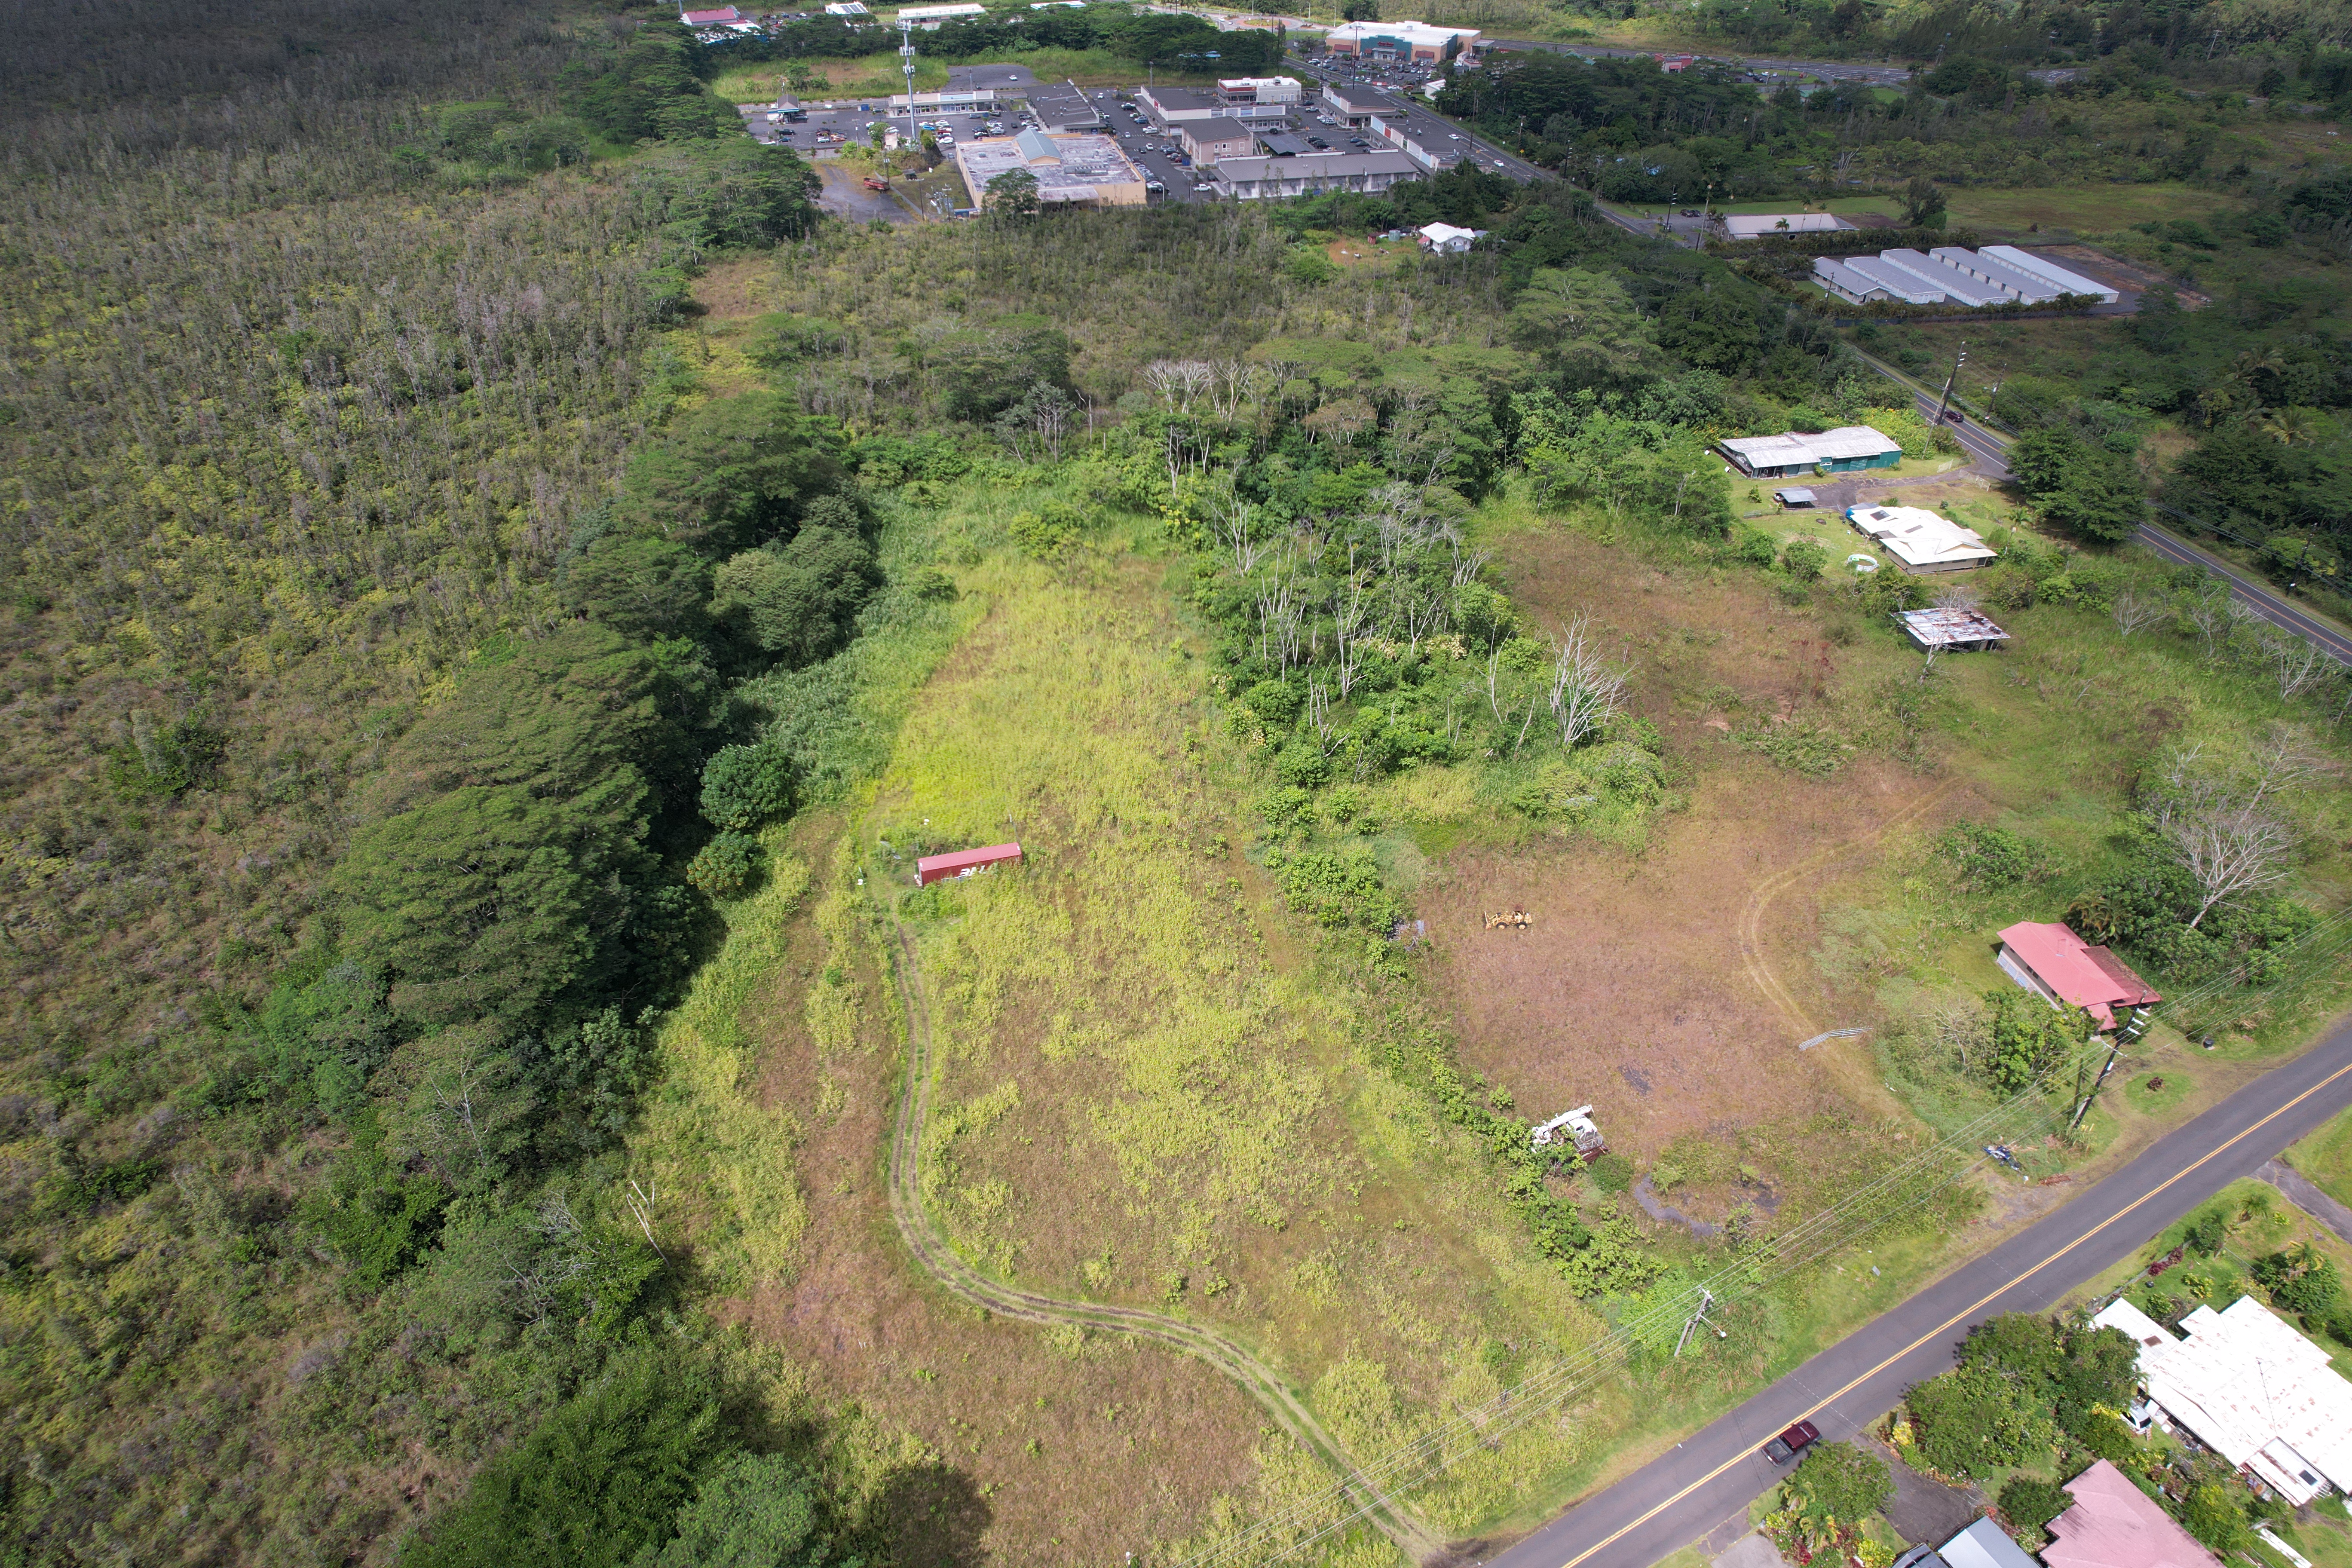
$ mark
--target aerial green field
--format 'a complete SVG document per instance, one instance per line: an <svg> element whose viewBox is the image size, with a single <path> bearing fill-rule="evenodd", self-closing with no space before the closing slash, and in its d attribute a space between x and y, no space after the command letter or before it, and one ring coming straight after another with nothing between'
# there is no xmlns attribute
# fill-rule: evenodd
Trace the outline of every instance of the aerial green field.
<svg viewBox="0 0 2352 1568"><path fill-rule="evenodd" d="M1442 110L1557 174L1524 184L1475 169L1299 201L1076 211L1005 183L971 222L847 225L797 156L743 140L734 101L896 89L895 58L832 19L713 50L662 15L250 6L233 22L135 1L121 40L31 13L9 52L0 238L0 699L12 721L0 856L8 1048L0 1053L0 1557L11 1562L982 1565L1271 1557L1370 1568L1495 1546L1634 1466L2306 1044L2344 1005L2339 921L2352 900L2342 672L2129 540L2159 514L2325 608L2340 599L2345 177L2327 135L2344 59L2224 39L2168 58L2112 7L2113 49L2054 89L2026 70L2074 47L1978 17L1943 58L1874 13L1827 44L1925 61L1904 91L1785 97L1725 73L1551 57L1455 76ZM2056 237L2134 280L2137 313L1990 324L1826 318L1781 262L1652 242L1602 216L1714 184L1742 205ZM1282 60L1282 41L1173 14L1094 5L943 26L922 63L1016 58L1045 78L1131 82L1160 59ZM1992 937L2016 920L2063 921L2130 962L2168 997L2125 1072L2095 1091L2086 1026L2006 982ZM2338 1249L2284 1211L2238 1197L2182 1290L2253 1290L2347 1355ZM1790 512L1725 467L1724 437L1873 424L1906 455ZM1909 575L1842 511L1879 500L1933 510L1997 553L1966 578ZM1504 11L1479 27L1804 45L1719 10ZM1966 337L1961 405L2015 437L2002 480L1859 356L1931 379ZM1999 651L1923 655L1901 617L1973 606L2006 634ZM1967 1128L2000 1107L2031 1184L1987 1177ZM1013 841L1020 858L921 888L921 856ZM1460 257L1370 237L1442 220L1489 237ZM2344 1193L2341 1122L2294 1157ZM2200 1520L2245 1522L2261 1504L2225 1477ZM1854 1194L1826 1249L1790 1239ZM1718 1334L1680 1344L1702 1286Z"/></svg>

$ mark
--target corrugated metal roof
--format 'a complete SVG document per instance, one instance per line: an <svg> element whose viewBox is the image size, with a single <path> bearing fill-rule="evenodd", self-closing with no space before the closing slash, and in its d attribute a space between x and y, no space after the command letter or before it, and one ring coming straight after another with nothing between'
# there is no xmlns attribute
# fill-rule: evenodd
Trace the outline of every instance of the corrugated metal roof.
<svg viewBox="0 0 2352 1568"><path fill-rule="evenodd" d="M1812 265L1815 275L1832 283L1848 295L1865 300L1872 295L1884 296L1886 291L1884 285L1851 268L1843 262L1832 258L1817 258Z"/></svg>
<svg viewBox="0 0 2352 1568"><path fill-rule="evenodd" d="M1979 1519L1937 1549L1940 1557L1952 1568L2041 1568L1990 1519Z"/></svg>
<svg viewBox="0 0 2352 1568"><path fill-rule="evenodd" d="M1855 257L1848 259L1845 264L1854 271L1871 279L1896 297L1914 303L1941 303L1947 297L1943 289L1913 276L1905 269L1882 261L1874 257Z"/></svg>
<svg viewBox="0 0 2352 1568"><path fill-rule="evenodd" d="M2004 301L2009 296L1996 287L1915 249L1900 248L1881 252L1881 261L1899 268L1930 288L1939 289L1956 301L1977 306Z"/></svg>
<svg viewBox="0 0 2352 1568"><path fill-rule="evenodd" d="M1824 213L1794 213L1780 215L1747 215L1725 216L1721 220L1727 233L1733 238L1760 237L1778 233L1799 233L1835 231L1844 226L1834 215Z"/></svg>
<svg viewBox="0 0 2352 1568"><path fill-rule="evenodd" d="M2012 297L2037 303L2055 299L2059 292L2054 285L1986 256L1959 247L1940 247L1930 253L1932 257L1955 269L1989 281Z"/></svg>
<svg viewBox="0 0 2352 1568"><path fill-rule="evenodd" d="M2251 1465L2294 1500L2307 1500L2315 1484L2303 1481L2304 1468L2285 1471L2272 1446L2279 1444L2339 1490L2352 1489L2352 1384L2333 1369L2328 1354L2249 1298L2242 1297L2222 1313L2203 1307L2181 1321L2187 1339L2141 1350L2139 1365L2151 1397L2175 1420L2234 1465Z"/></svg>
<svg viewBox="0 0 2352 1568"><path fill-rule="evenodd" d="M2161 997L2116 957L2086 942L2065 924L2054 922L2020 922L2000 931L2000 937L2057 996L2112 1022L2112 1007L2149 1005Z"/></svg>
<svg viewBox="0 0 2352 1568"><path fill-rule="evenodd" d="M2158 1506L2109 1462L2102 1458L2064 1487L2075 1502L2048 1526L2053 1539L2041 1552L2049 1568L2214 1568L2219 1560L2189 1536Z"/></svg>
<svg viewBox="0 0 2352 1568"><path fill-rule="evenodd" d="M1045 161L1060 162L1061 156L1058 147L1042 129L1029 128L1018 132L1013 139L1020 148L1024 158L1033 162Z"/></svg>
<svg viewBox="0 0 2352 1568"><path fill-rule="evenodd" d="M2046 258L2011 246L1999 245L1983 247L1983 253L2052 283L2066 293L2096 296L2112 303L2119 298L2118 290L2074 272Z"/></svg>

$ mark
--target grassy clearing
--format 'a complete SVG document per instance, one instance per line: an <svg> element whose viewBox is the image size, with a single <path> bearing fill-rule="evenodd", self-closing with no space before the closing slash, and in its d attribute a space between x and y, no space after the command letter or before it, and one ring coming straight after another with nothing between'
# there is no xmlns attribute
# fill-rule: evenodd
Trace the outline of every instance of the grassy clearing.
<svg viewBox="0 0 2352 1568"><path fill-rule="evenodd" d="M2142 221L2205 217L2242 209L2244 203L2225 193L2197 189L2171 182L2143 184L2074 184L2031 189L1990 189L1955 185L1948 187L1950 225L2008 237L2034 233L2047 240L2062 233L2094 234L2126 228Z"/></svg>
<svg viewBox="0 0 2352 1568"><path fill-rule="evenodd" d="M2313 1182L2341 1202L2352 1205L2352 1111L2347 1111L2293 1147L2286 1154L2286 1161Z"/></svg>
<svg viewBox="0 0 2352 1568"><path fill-rule="evenodd" d="M1297 948L1264 877L1239 857L1246 784L1233 750L1206 729L1208 679L1149 570L1104 561L1065 576L1039 565L992 560L973 569L998 606L926 697L882 783L862 841L909 860L920 847L1021 837L1024 865L916 899L943 1062L926 1187L961 1249L1003 1277L1055 1293L1183 1310L1258 1347L1309 1393L1320 1416L1357 1452L1385 1452L1452 1403L1491 1396L1499 1363L1535 1364L1574 1350L1603 1327L1527 1249L1471 1152L1393 1085L1354 1058L1345 984ZM1486 1513L1580 1450L1581 1433L1534 1433L1458 1479L1441 1510L1464 1521ZM998 518L1040 496L970 497Z"/></svg>
<svg viewBox="0 0 2352 1568"><path fill-rule="evenodd" d="M1358 1457L1377 1456L1572 1352L1637 1300L1575 1301L1497 1197L1481 1156L1364 1057L1363 1038L1410 995L1306 946L1262 874L1241 855L1255 773L1213 717L1210 681L1149 564L1111 551L1052 568L987 552L961 575L993 608L922 697L859 833L868 889L894 898L919 930L942 1063L926 1190L961 1251L1004 1279L1055 1294L1193 1314L1282 1366ZM1466 1534L1549 1505L1890 1304L1940 1256L1943 1237L1884 1241L1859 1266L1833 1265L1728 1315L1733 1338L1706 1354L1603 1382L1566 1422L1539 1421L1468 1461L1414 1503L1440 1526ZM1808 1187L1825 1142L1870 1160L1890 1156L1903 1140L1881 1130L1798 1123L1742 1144L1800 1208L1822 1197ZM1024 842L1024 865L923 893L885 881L926 848L1008 837ZM950 509L977 540L1053 491L968 490ZM1383 801L1441 817L1463 811L1453 770L1426 769L1383 794ZM1730 1156L1693 1142L1683 1203L1733 1190ZM1679 1230L1633 1222L1663 1257L1699 1268L1700 1250ZM1592 1224L1633 1206L1587 1184L1580 1190Z"/></svg>
<svg viewBox="0 0 2352 1568"><path fill-rule="evenodd" d="M905 91L903 69L894 51L850 58L818 58L755 62L724 71L712 81L712 91L731 102L773 101L781 80L788 77L803 84L796 92L803 99L899 93ZM948 62L918 56L916 85L918 91L938 90L949 85Z"/></svg>

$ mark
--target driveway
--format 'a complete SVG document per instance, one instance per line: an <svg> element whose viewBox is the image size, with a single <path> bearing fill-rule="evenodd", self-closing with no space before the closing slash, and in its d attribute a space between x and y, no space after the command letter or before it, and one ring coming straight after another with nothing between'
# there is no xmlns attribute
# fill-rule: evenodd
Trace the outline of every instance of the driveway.
<svg viewBox="0 0 2352 1568"><path fill-rule="evenodd" d="M1977 1489L1948 1487L1905 1465L1886 1446L1873 1439L1864 1439L1862 1445L1889 1465L1895 1479L1895 1494L1883 1511L1896 1533L1907 1543L1938 1545L1984 1514L1985 1500Z"/></svg>

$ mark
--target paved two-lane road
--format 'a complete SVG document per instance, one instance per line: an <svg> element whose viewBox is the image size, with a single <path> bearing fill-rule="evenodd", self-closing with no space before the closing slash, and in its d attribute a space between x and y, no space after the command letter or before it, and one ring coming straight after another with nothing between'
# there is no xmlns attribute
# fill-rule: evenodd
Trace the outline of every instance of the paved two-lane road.
<svg viewBox="0 0 2352 1568"><path fill-rule="evenodd" d="M1739 1514L1784 1474L1759 1453L1761 1444L1793 1421L1811 1418L1829 1439L1851 1437L1895 1404L1908 1384L1951 1368L1953 1349L1971 1326L2001 1312L2045 1310L2119 1262L2231 1181L2253 1174L2279 1152L2352 1102L2352 1025L2346 1025L2313 1050L2250 1084L2047 1217L1960 1268L1811 1360L1662 1457L1509 1548L1485 1560L1496 1568L1645 1568Z"/></svg>

